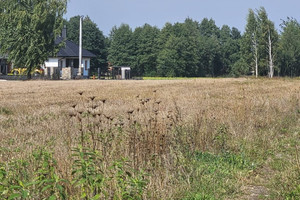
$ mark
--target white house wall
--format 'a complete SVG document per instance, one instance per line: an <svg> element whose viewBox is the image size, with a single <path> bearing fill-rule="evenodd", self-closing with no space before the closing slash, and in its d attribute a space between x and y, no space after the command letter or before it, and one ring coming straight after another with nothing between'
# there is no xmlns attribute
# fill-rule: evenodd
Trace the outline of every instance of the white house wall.
<svg viewBox="0 0 300 200"><path fill-rule="evenodd" d="M58 67L58 60L60 59L56 58L49 58L45 63L45 67L48 67L46 68L51 67Z"/></svg>

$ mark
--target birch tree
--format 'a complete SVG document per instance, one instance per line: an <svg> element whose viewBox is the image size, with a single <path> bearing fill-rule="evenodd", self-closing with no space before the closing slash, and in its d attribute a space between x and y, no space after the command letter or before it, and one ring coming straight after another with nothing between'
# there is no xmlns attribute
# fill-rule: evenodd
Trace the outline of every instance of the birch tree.
<svg viewBox="0 0 300 200"><path fill-rule="evenodd" d="M245 30L244 40L244 44L249 47L248 50L250 50L250 54L247 55L248 57L250 56L252 60L251 64L252 63L254 63L254 68L255 76L258 77L258 67L259 55L258 51L259 45L259 37L258 32L259 34L258 27L258 21L255 12L251 9L250 8L249 13L247 19L246 32ZM247 54L247 50L246 53Z"/></svg>
<svg viewBox="0 0 300 200"><path fill-rule="evenodd" d="M260 40L259 38L260 44L260 54L262 61L261 63L262 67L262 73L263 75L265 70L266 72L271 79L274 75L274 64L275 50L277 46L278 40L278 34L276 30L273 22L268 19L268 16L266 11L264 7L262 7L257 11L257 15L259 26L259 32Z"/></svg>

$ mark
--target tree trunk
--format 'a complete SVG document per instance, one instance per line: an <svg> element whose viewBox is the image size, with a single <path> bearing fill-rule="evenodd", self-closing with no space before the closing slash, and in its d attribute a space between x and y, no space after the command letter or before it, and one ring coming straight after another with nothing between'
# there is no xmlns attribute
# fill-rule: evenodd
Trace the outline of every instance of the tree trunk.
<svg viewBox="0 0 300 200"><path fill-rule="evenodd" d="M254 54L255 68L255 73L257 79L258 76L258 46L256 38L256 36L254 36L252 40L253 45L254 49Z"/></svg>
<svg viewBox="0 0 300 200"><path fill-rule="evenodd" d="M269 42L268 46L269 58L269 69L270 67L269 76L271 78L273 78L274 74L274 67L273 63L272 50L272 43L270 31L269 30L268 42Z"/></svg>
<svg viewBox="0 0 300 200"><path fill-rule="evenodd" d="M258 78L258 50L256 45L255 50L255 68L256 78Z"/></svg>
<svg viewBox="0 0 300 200"><path fill-rule="evenodd" d="M28 67L27 70L27 79L30 80L32 79L31 72L32 68L30 67Z"/></svg>

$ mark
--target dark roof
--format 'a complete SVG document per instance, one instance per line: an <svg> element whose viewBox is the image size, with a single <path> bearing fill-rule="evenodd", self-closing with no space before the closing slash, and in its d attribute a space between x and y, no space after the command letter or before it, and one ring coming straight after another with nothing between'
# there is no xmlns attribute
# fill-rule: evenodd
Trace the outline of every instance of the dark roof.
<svg viewBox="0 0 300 200"><path fill-rule="evenodd" d="M61 48L57 55L57 57L79 57L79 45L78 45L71 41L67 40L65 40L65 47ZM95 57L97 56L95 55L89 51L85 49L82 49L82 57L90 58ZM64 38L62 37L58 37L55 42L55 44L58 44L64 41Z"/></svg>

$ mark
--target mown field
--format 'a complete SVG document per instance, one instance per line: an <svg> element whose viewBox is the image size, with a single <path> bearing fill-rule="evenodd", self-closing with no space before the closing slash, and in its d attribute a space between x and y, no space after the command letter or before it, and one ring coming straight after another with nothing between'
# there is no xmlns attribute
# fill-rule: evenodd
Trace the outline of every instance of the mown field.
<svg viewBox="0 0 300 200"><path fill-rule="evenodd" d="M107 81L90 80L74 81L9 81L0 83L0 199L186 199L300 199L300 79L251 79L241 78L239 79L206 79Z"/></svg>

